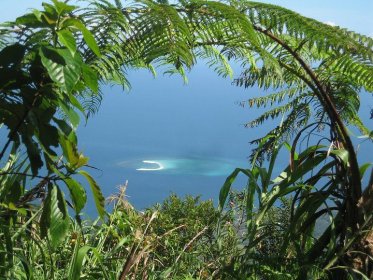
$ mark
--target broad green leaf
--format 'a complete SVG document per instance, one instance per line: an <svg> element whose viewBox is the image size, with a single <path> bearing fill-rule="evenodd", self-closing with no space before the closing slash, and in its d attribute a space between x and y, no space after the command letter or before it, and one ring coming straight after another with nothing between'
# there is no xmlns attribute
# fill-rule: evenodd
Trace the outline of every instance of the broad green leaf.
<svg viewBox="0 0 373 280"><path fill-rule="evenodd" d="M253 219L254 204L255 192L259 190L259 187L257 183L258 176L260 173L261 168L255 166L252 170L248 170L247 173L249 176L247 186L247 197L246 206L247 218L246 216L247 225L249 232L251 232L251 228L253 225L252 221Z"/></svg>
<svg viewBox="0 0 373 280"><path fill-rule="evenodd" d="M30 13L19 17L15 21L17 25L21 25L26 26L30 28L40 28L47 27L48 25L40 21L34 13Z"/></svg>
<svg viewBox="0 0 373 280"><path fill-rule="evenodd" d="M75 169L77 169L87 164L89 160L89 158L84 156L83 154L78 152L76 144L75 137L71 137L71 135L75 135L75 133L71 133L69 137L66 137L63 133L59 133L59 141L64 155L68 162L70 168Z"/></svg>
<svg viewBox="0 0 373 280"><path fill-rule="evenodd" d="M91 176L90 174L83 170L80 170L78 173L84 176L87 180L91 188L93 195L96 207L97 210L100 217L103 218L105 213L105 208L104 204L105 200L100 188L96 182Z"/></svg>
<svg viewBox="0 0 373 280"><path fill-rule="evenodd" d="M84 188L80 183L73 179L69 178L65 179L64 180L64 181L67 186L69 190L72 201L73 204L77 215L78 214L81 213L80 212L84 207L86 203L87 199L86 193Z"/></svg>
<svg viewBox="0 0 373 280"><path fill-rule="evenodd" d="M30 161L31 169L33 175L35 176L38 174L38 170L43 166L43 162L41 156L41 151L38 145L30 136L26 135L22 135L22 140L26 147L27 153L27 155Z"/></svg>
<svg viewBox="0 0 373 280"><path fill-rule="evenodd" d="M51 243L53 247L57 247L64 239L68 231L70 220L68 213L65 199L63 194L61 190L56 186L52 189L51 210L51 223L49 233L50 233Z"/></svg>
<svg viewBox="0 0 373 280"><path fill-rule="evenodd" d="M69 13L73 12L76 8L78 8L77 6L69 5L64 2L55 0L52 0L53 4L54 4L55 8L60 15L62 14Z"/></svg>
<svg viewBox="0 0 373 280"><path fill-rule="evenodd" d="M72 127L64 120L56 119L58 118L53 118L53 120L58 126L61 132L67 137L69 137L69 136L73 131Z"/></svg>
<svg viewBox="0 0 373 280"><path fill-rule="evenodd" d="M42 237L49 237L52 247L55 248L63 241L68 231L70 220L67 210L66 203L64 196L58 186L53 185L48 188L48 193L47 197L44 202L43 208L43 212L40 219Z"/></svg>
<svg viewBox="0 0 373 280"><path fill-rule="evenodd" d="M58 15L57 10L55 6L46 2L43 2L42 5L45 11L46 12L42 12L47 15L51 18L57 21L58 17Z"/></svg>
<svg viewBox="0 0 373 280"><path fill-rule="evenodd" d="M40 21L50 26L54 26L56 24L57 20L57 15L56 13L52 14L47 12L43 12L35 9L34 8L33 13L39 21ZM46 3L43 3L43 7L45 5Z"/></svg>
<svg viewBox="0 0 373 280"><path fill-rule="evenodd" d="M330 153L333 154L337 155L342 161L345 165L348 165L349 157L348 151L344 149L339 149L337 150L331 150Z"/></svg>
<svg viewBox="0 0 373 280"><path fill-rule="evenodd" d="M83 36L84 40L89 48L99 57L101 56L100 50L94 37L92 34L80 20L71 18L63 22L64 27L69 27L73 26L79 30L80 30Z"/></svg>
<svg viewBox="0 0 373 280"><path fill-rule="evenodd" d="M0 51L0 66L6 67L10 67L15 66L20 63L24 56L26 48L22 45L18 43L15 43L15 44L8 46L4 48Z"/></svg>
<svg viewBox="0 0 373 280"><path fill-rule="evenodd" d="M70 51L72 56L74 56L77 50L75 38L71 32L65 29L57 32L58 37L62 44L67 47Z"/></svg>
<svg viewBox="0 0 373 280"><path fill-rule="evenodd" d="M69 121L70 121L73 128L77 128L80 122L80 118L78 113L67 104L66 104L65 100L61 100L60 98L59 103L60 107L66 115L67 116Z"/></svg>
<svg viewBox="0 0 373 280"><path fill-rule="evenodd" d="M48 47L41 47L39 52L43 66L47 69L48 73L52 80L58 84L64 92L70 93L80 78L82 60L77 52L73 57L68 49L59 49Z"/></svg>
<svg viewBox="0 0 373 280"><path fill-rule="evenodd" d="M60 132L60 137L59 141L62 149L63 150L63 154L67 160L70 165L74 165L78 160L79 158L79 154L76 146L76 142L71 141L70 139L61 133Z"/></svg>
<svg viewBox="0 0 373 280"><path fill-rule="evenodd" d="M56 156L56 154L52 149L51 151L51 147L58 147L59 143L59 139L58 130L57 128L51 125L39 122L39 127L38 125L39 132L37 136L38 139L41 144L42 148L46 150L49 154Z"/></svg>

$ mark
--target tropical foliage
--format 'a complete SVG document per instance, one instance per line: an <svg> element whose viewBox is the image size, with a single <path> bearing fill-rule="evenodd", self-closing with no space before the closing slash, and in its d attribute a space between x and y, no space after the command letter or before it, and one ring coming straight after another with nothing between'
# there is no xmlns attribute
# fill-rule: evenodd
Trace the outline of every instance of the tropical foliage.
<svg viewBox="0 0 373 280"><path fill-rule="evenodd" d="M117 278L134 277L147 278L188 277L234 279L281 277L285 278L330 277L337 279L372 276L372 180L364 191L361 181L370 164L359 166L356 154L347 126L356 126L369 140L373 136L358 117L360 92L373 92L373 40L368 37L315 21L278 6L250 1L221 2L193 0L170 4L165 1L137 1L124 5L119 0L112 3L106 0L86 1L80 7L56 0L11 22L2 24L0 31L0 119L5 140L0 151L1 170L0 175L0 273L11 278ZM257 86L273 93L246 101L251 106L279 105L246 125L253 128L269 118L283 117L282 123L262 138L256 140L257 147L252 154L252 169L236 169L223 186L220 196L220 213L208 203L189 198L183 201L173 197L157 208L141 214L132 209L122 197L116 202L113 213L106 216L103 194L89 171L88 158L79 152L76 130L81 119L97 111L104 94L100 86L109 83L130 87L126 72L135 68L147 68L155 74L157 68L169 74L180 74L186 81L186 73L200 58L221 76L234 76L229 63L241 64L243 73L233 81L238 86ZM83 177L91 190L100 220L90 225L83 222L80 214L87 202L86 190L81 182ZM287 140L291 163L273 180L273 172L279 147ZM247 188L226 207L232 183L240 172L248 177ZM314 232L325 215L330 220L319 233ZM309 136L316 130L325 130L326 136L319 139ZM299 149L303 137L309 138L307 148ZM273 246L274 254L269 254L268 246ZM267 156L269 160L267 169L263 164ZM282 202L286 207L277 209Z"/></svg>

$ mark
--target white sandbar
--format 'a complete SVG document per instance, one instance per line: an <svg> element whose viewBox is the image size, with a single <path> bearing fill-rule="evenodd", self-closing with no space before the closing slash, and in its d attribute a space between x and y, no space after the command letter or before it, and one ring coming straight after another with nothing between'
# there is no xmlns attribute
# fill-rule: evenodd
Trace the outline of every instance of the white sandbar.
<svg viewBox="0 0 373 280"><path fill-rule="evenodd" d="M159 166L155 168L139 168L135 170L140 171L155 171L164 169L164 166L160 163L156 161L145 160L141 162L149 164L155 164Z"/></svg>

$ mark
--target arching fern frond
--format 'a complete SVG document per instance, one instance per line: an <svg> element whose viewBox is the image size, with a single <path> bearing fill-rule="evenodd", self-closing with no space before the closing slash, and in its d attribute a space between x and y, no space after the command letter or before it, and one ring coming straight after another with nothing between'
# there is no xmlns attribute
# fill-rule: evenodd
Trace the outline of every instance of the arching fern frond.
<svg viewBox="0 0 373 280"><path fill-rule="evenodd" d="M247 104L251 107L255 106L259 108L260 107L272 106L276 103L278 104L286 100L287 98L291 98L295 96L300 93L299 89L294 87L294 88L287 89L264 96L257 97L249 99L246 101L239 102L241 106L245 106L245 104Z"/></svg>
<svg viewBox="0 0 373 280"><path fill-rule="evenodd" d="M253 23L277 35L289 34L293 38L300 40L307 40L307 47L310 48L316 47L320 53L333 51L342 54L358 54L365 59L373 61L373 57L371 50L373 44L373 40L368 37L320 22L316 20L302 16L297 13L282 7L270 4L247 1L240 1L237 5L239 9L247 14Z"/></svg>
<svg viewBox="0 0 373 280"><path fill-rule="evenodd" d="M281 124L276 127L270 131L264 136L260 138L254 140L249 143L258 146L254 148L250 156L251 160L256 159L260 164L266 157L270 156L275 147L279 142L283 142L287 141L298 131L300 127L304 127L308 122L311 117L311 111L310 107L308 103L302 102L293 107L291 111L284 119ZM276 137L268 137L271 135L276 135Z"/></svg>
<svg viewBox="0 0 373 280"><path fill-rule="evenodd" d="M256 127L260 125L265 121L269 119L274 119L280 116L281 115L283 115L294 108L296 108L301 101L305 98L305 96L301 96L292 100L281 106L279 106L267 111L257 118L245 124L245 127L252 127L250 128Z"/></svg>
<svg viewBox="0 0 373 280"><path fill-rule="evenodd" d="M200 48L200 50L197 49L196 53L197 57L201 58L202 60L206 60L207 65L213 69L220 76L233 78L233 71L229 63L227 58L222 52L222 51L217 48L213 46L205 45Z"/></svg>

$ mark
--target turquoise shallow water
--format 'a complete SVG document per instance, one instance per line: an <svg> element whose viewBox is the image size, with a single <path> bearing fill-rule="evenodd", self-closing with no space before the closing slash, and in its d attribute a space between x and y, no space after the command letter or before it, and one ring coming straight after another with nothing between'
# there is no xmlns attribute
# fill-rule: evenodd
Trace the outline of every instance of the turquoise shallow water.
<svg viewBox="0 0 373 280"><path fill-rule="evenodd" d="M119 162L117 165L125 169L131 170L135 170L138 172L148 172L157 173L165 175L190 175L213 176L225 176L234 170L236 166L237 162L222 159L204 158L170 158L166 159L145 159L140 162L139 160L130 160Z"/></svg>

